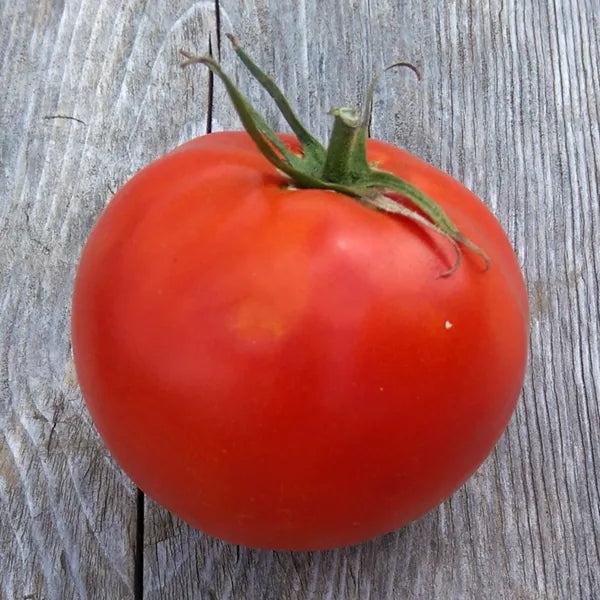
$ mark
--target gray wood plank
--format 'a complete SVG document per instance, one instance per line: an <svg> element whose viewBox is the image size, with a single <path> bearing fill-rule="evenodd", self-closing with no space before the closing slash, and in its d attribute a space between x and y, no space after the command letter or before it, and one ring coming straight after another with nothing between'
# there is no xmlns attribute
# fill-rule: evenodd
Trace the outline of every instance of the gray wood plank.
<svg viewBox="0 0 600 600"><path fill-rule="evenodd" d="M0 324L0 597L10 600L27 598L48 600L133 598L136 489L112 460L92 425L79 393L71 357L69 315L72 283L80 250L92 224L115 190L145 163L197 133L198 106L206 104L206 76L190 80L171 64L181 44L206 38L214 27L213 4L149 1L105 2L70 0L66 2L2 2L0 9Z"/></svg>
<svg viewBox="0 0 600 600"><path fill-rule="evenodd" d="M146 592L148 598L353 599L387 600L405 598L549 599L595 598L600 596L599 392L598 247L598 125L600 44L597 6L592 2L565 1L520 3L515 1L451 2L342 1L220 0L221 33L234 32L264 67L276 76L306 122L323 139L331 123L325 112L337 104L359 105L372 73L397 56L414 61L423 71L424 81L418 85L408 73L389 74L379 86L372 129L373 136L403 146L462 180L488 203L508 232L527 277L532 304L530 363L522 398L510 426L491 457L461 490L431 514L398 532L353 548L313 553L273 553L230 546L204 536L148 501L146 516ZM284 121L248 81L222 36L221 59L249 95L281 129ZM215 129L240 128L217 82L213 125Z"/></svg>

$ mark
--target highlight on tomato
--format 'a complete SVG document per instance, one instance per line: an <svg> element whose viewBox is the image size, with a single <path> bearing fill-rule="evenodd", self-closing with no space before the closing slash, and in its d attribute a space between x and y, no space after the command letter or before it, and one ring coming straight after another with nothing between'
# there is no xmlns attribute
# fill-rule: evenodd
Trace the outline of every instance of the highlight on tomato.
<svg viewBox="0 0 600 600"><path fill-rule="evenodd" d="M189 141L141 170L116 194L91 231L77 271L72 306L73 352L82 393L95 425L117 462L145 493L196 528L232 543L271 549L315 550L354 544L397 529L435 507L460 487L487 457L509 422L522 386L527 352L528 304L523 277L511 246L499 223L478 198L450 176L397 147L367 137L374 83L362 114L348 108L334 108L331 138L325 147L305 129L278 88L233 40L238 57L276 102L294 135L275 133L212 58L187 56L186 64L203 63L223 82L246 130L214 133Z"/></svg>

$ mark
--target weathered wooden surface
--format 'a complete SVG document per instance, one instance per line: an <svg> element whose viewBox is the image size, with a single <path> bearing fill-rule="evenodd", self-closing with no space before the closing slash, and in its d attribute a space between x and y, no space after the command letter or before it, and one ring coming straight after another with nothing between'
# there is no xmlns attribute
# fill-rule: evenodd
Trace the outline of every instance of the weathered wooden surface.
<svg viewBox="0 0 600 600"><path fill-rule="evenodd" d="M600 597L600 340L599 321L600 9L596 0L503 1L307 0L222 0L215 2L137 0L0 2L0 403L0 599L142 598L161 599L383 600L402 599L567 599ZM135 489L110 458L94 430L77 391L69 345L69 309L72 280L79 252L92 223L117 187L152 158L205 130L239 127L216 82L211 112L208 74L200 68L179 71L177 48L220 52L224 63L275 123L282 123L269 102L248 84L223 36L233 30L282 84L314 131L324 138L330 122L325 112L335 104L359 105L372 72L398 55L418 63L425 77L419 85L406 72L390 73L378 89L372 135L402 145L464 181L490 205L510 235L528 280L532 308L530 363L522 398L505 436L477 474L443 506L405 529L357 547L322 553L273 553L233 547L199 534L146 498L142 547L136 554L136 532L141 532Z"/></svg>

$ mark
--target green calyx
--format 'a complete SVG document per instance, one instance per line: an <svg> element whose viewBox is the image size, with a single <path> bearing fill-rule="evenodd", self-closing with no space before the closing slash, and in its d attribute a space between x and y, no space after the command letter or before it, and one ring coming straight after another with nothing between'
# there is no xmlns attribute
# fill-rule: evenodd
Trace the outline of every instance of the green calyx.
<svg viewBox="0 0 600 600"><path fill-rule="evenodd" d="M200 63L205 65L222 80L245 129L263 155L297 187L331 190L348 195L372 209L408 218L445 237L452 245L456 253L456 262L443 276L451 275L459 267L462 255L461 245L481 255L488 269L490 261L484 251L467 239L452 222L441 207L416 187L391 173L376 168L368 163L366 153L367 132L371 116L374 92L379 76L375 77L368 91L366 106L361 116L354 109L345 107L333 109L330 113L335 119L327 149L306 130L273 80L258 67L238 44L234 36L228 36L238 56L249 71L274 100L302 147L302 155L291 152L272 129L211 56L196 57L182 50L181 54L187 59L181 66ZM382 73L394 67L408 67L420 78L419 72L410 63L396 62L384 69ZM389 192L399 194L415 208L410 208L388 197Z"/></svg>

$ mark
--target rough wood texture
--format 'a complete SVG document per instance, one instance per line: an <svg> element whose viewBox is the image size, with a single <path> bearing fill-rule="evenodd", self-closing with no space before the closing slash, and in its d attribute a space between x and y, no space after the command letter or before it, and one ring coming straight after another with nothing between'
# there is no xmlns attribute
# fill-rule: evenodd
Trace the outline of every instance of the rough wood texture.
<svg viewBox="0 0 600 600"><path fill-rule="evenodd" d="M71 285L80 250L92 223L116 189L147 162L187 138L203 130L197 107L207 103L207 75L197 74L193 81L177 69L173 59L178 46L206 39L214 25L214 6L179 2L47 2L2 2L0 22L0 145L0 273L1 289L0 340L0 599L67 600L71 598L125 599L133 596L136 507L135 488L113 462L95 432L79 395L71 357L69 321ZM62 114L76 119L54 118Z"/></svg>
<svg viewBox="0 0 600 600"><path fill-rule="evenodd" d="M528 280L532 311L530 363L522 399L507 432L488 461L456 495L426 517L400 531L357 547L322 553L272 553L229 546L198 533L146 498L143 562L137 565L145 599L351 600L442 599L591 599L600 597L600 329L599 308L600 16L596 0L443 2L391 0L225 0L205 2L147 0L46 2L4 2L0 7L0 165L2 173L0 192L0 384L0 597L9 599L134 598L136 513L135 490L106 453L89 420L76 387L69 348L69 301L76 259L92 223L117 187L148 161L195 134L239 126L217 82L211 112L208 74L200 68L178 71L178 47L205 53L209 45L274 123L283 124L268 101L247 81L223 35L234 31L265 68L274 73L318 136L324 137L330 124L327 109L340 104L359 105L372 72L398 56L417 62L425 76L419 85L405 72L391 73L379 84L372 135L404 146L462 180L488 203L510 235ZM82 121L46 117L69 115Z"/></svg>

